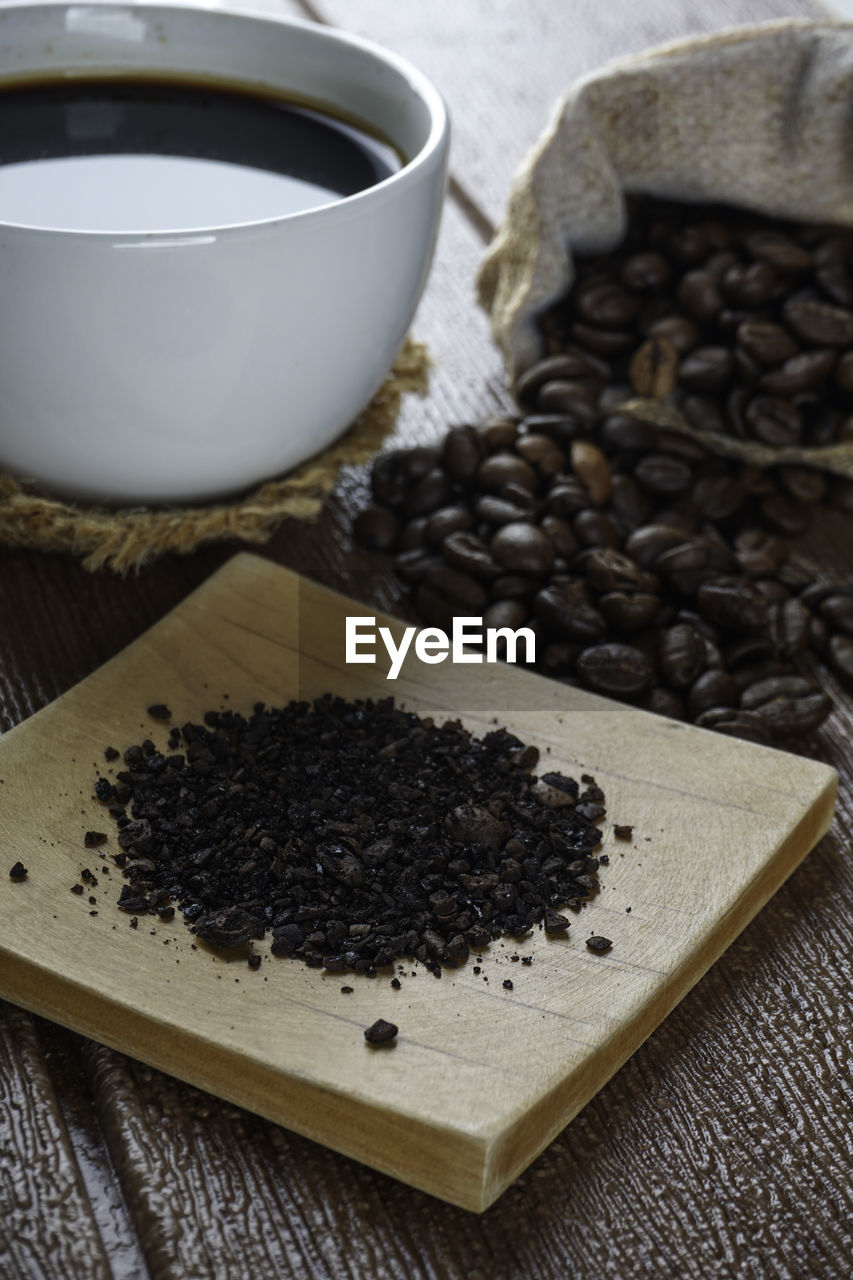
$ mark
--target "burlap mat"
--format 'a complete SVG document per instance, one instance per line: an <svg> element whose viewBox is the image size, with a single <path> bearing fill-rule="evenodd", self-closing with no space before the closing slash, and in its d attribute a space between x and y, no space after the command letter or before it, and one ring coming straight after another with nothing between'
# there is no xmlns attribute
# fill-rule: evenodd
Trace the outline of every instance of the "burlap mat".
<svg viewBox="0 0 853 1280"><path fill-rule="evenodd" d="M227 502L193 507L138 507L117 509L50 498L0 472L0 542L48 551L66 551L82 558L83 567L92 572L106 568L123 575L167 552L186 554L211 541L234 537L254 544L266 541L285 517L308 518L317 515L341 468L368 461L380 448L395 424L404 393L427 393L429 360L425 346L408 338L381 389L344 435L324 452L291 471Z"/></svg>

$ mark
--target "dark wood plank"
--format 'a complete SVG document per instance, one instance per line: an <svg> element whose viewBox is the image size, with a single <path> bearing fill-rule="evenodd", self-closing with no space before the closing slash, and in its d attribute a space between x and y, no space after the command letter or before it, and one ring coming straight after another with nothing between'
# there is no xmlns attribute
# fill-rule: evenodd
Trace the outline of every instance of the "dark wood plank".
<svg viewBox="0 0 853 1280"><path fill-rule="evenodd" d="M108 1280L112 1274L104 1244L94 1218L58 1100L52 1088L48 1062L39 1043L33 1018L10 1005L0 1005L0 1208L0 1273L8 1280L53 1280L63 1275Z"/></svg>

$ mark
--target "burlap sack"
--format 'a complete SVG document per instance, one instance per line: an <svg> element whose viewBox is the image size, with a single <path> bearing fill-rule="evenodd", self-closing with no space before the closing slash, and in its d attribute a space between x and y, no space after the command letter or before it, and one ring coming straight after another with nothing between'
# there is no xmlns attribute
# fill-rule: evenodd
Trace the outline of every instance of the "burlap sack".
<svg viewBox="0 0 853 1280"><path fill-rule="evenodd" d="M783 21L677 42L615 62L568 88L538 144L525 159L514 181L506 218L483 263L478 278L479 299L491 316L494 335L512 378L542 353L536 316L567 291L573 279L572 255L610 249L624 236L625 193L640 193L684 200L724 202L803 220L853 223L853 24Z"/></svg>

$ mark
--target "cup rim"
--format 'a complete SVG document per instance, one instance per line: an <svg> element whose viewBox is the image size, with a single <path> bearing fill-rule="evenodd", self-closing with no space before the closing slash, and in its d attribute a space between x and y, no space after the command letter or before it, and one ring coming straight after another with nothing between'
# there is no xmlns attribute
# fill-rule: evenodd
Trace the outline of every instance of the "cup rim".
<svg viewBox="0 0 853 1280"><path fill-rule="evenodd" d="M159 243L209 243L210 236L221 236L341 216L365 203L383 199L397 184L410 181L413 175L430 164L447 146L450 129L449 115L443 97L428 76L406 58L372 40L308 19L287 17L259 9L223 8L213 0L202 3L176 4L169 0L89 0L90 7L124 11L132 15L148 9L206 20L212 17L273 27L302 29L318 39L358 50L398 72L428 109L430 129L421 147L392 174L362 190L312 208L239 222L215 223L150 231L144 228L102 229L50 227L6 220L0 214L0 229L39 236L84 238L90 240L145 239L146 245L153 247ZM77 7L73 0L17 0L0 6L0 19L17 11L38 10L57 13ZM210 73L212 85L225 73ZM205 75L193 73L193 78L202 85ZM99 67L86 68L96 79ZM180 76L180 68L171 73Z"/></svg>

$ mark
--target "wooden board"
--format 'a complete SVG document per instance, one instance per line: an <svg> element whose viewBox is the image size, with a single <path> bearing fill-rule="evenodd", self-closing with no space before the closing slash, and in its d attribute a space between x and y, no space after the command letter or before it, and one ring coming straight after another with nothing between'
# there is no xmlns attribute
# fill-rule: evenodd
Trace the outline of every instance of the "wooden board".
<svg viewBox="0 0 853 1280"><path fill-rule="evenodd" d="M0 741L0 838L8 864L20 858L30 871L22 884L0 875L0 995L455 1203L479 1211L499 1195L628 1057L710 965L820 837L831 821L836 778L826 766L646 715L510 667L407 664L397 683L387 682L382 668L343 664L344 617L365 608L259 558L240 554L125 651ZM107 746L166 736L144 713L150 703L166 701L178 724L222 703L247 712L258 698L271 704L328 691L354 696L394 695L412 709L441 718L458 715L478 733L499 721L540 747L549 768L594 774L608 797L601 893L575 920L568 939L493 944L478 977L471 964L437 981L422 969L394 992L386 977L348 979L354 994L341 994L342 977L266 955L259 972L198 947L181 921L141 923L135 931L115 905L121 874L104 875L82 836L106 818L91 792ZM376 1052L365 1045L362 1029L382 1015L401 1027L396 1047ZM95 905L68 892L84 866L96 871ZM593 931L614 939L610 954L593 956L582 941ZM612 839L613 822L634 824L632 844ZM530 967L509 959L529 951Z"/></svg>

